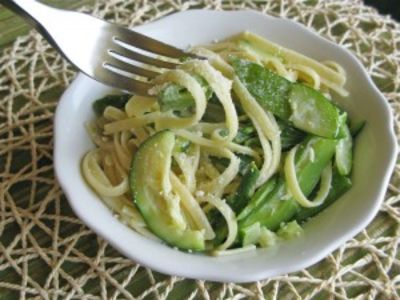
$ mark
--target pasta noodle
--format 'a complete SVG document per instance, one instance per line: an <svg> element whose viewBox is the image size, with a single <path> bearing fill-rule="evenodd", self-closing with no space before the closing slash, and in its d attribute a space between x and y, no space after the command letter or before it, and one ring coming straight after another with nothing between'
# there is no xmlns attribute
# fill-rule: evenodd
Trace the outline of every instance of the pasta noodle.
<svg viewBox="0 0 400 300"><path fill-rule="evenodd" d="M326 167L322 174L321 179L321 187L313 201L308 200L306 196L303 193L299 185L295 168L294 157L297 149L296 145L289 153L285 161L285 173L288 185L288 189L291 194L294 198L301 206L306 207L315 207L321 205L324 201L328 195L330 189L332 178L332 169L330 164Z"/></svg>
<svg viewBox="0 0 400 300"><path fill-rule="evenodd" d="M348 93L344 87L346 76L345 70L336 62L328 61L321 63L289 49L284 48L250 33L245 32L218 43L192 48L190 52L207 59L190 59L183 62L177 69L165 71L153 80L153 86L146 97L134 95L118 106L107 105L95 121L87 124L87 130L97 149L88 152L82 159L82 173L88 184L118 216L120 220L142 235L155 240L160 240L149 227L142 211L132 201L137 192L130 185L132 181L131 174L136 155L153 136L165 130L173 134L175 140L171 154L167 155L157 152L162 158L157 175L147 183L163 202L154 206L167 214L168 226L182 233L189 230L204 238L213 255L227 255L255 250L256 246L251 244L238 249L230 249L237 241L241 217L234 206L240 204L241 198L252 194L258 188L266 185L283 169L286 185L282 200L294 199L301 207L314 207L322 204L328 196L332 183L332 163L323 170L317 194L313 200L309 200L302 191L297 176L297 168L307 161L315 162L316 154L311 146L308 150L308 157L296 163L295 157L299 142L286 149L282 136L280 116L265 109L254 94L239 76L232 62L232 58L251 62L254 66L265 68L286 79L280 79L289 84L300 82L329 97L331 90L345 97ZM180 104L173 108L162 106L160 99L165 93ZM258 232L265 233L258 240L259 245L267 245L265 231L275 237L275 233L257 223ZM257 175L252 187L244 188L240 185L253 175ZM214 220L211 214L217 214L223 222ZM219 237L221 228L226 230L224 238ZM252 236L250 240L257 241L257 236Z"/></svg>

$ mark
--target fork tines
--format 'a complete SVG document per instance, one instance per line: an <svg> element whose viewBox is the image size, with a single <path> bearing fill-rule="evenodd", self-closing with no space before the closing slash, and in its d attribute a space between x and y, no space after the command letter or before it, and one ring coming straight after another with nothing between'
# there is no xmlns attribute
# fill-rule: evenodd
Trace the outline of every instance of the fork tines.
<svg viewBox="0 0 400 300"><path fill-rule="evenodd" d="M194 56L174 47L158 41L125 28L119 28L118 32L114 34L108 48L104 58L103 67L109 71L108 78L117 81L118 87L127 90L134 90L136 93L146 95L151 85L149 81L160 74L163 70L176 68L180 63L178 59L183 57Z"/></svg>

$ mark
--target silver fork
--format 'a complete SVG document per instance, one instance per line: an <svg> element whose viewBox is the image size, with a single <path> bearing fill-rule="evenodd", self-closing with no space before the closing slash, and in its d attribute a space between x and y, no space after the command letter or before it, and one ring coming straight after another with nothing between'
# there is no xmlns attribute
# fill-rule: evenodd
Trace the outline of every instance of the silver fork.
<svg viewBox="0 0 400 300"><path fill-rule="evenodd" d="M92 78L98 81L116 88L142 95L146 95L151 85L149 81L160 73L161 69L173 69L179 64L179 58L192 55L187 53L182 50L143 35L123 27L112 24L86 14L58 9L47 6L34 0L0 0L1 4L9 8L26 19L32 25L74 66ZM160 55L177 60L160 59ZM149 68L145 66L154 66Z"/></svg>

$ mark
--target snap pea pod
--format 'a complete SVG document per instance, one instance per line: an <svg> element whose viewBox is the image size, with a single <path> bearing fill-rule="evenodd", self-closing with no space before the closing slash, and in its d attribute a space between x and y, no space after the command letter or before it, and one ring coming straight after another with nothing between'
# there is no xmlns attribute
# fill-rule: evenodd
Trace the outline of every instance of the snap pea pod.
<svg viewBox="0 0 400 300"><path fill-rule="evenodd" d="M227 200L227 202L235 213L238 214L248 203L250 199L254 193L256 182L259 176L259 171L255 163L253 162L249 164L249 165L241 180L239 187L238 186L237 191L233 197ZM227 227L223 218L214 211L207 215L212 223L216 236L214 242L216 245L221 244L227 235Z"/></svg>
<svg viewBox="0 0 400 300"><path fill-rule="evenodd" d="M364 128L366 124L366 121L362 120L364 121L352 122L351 124L350 131L353 138L356 138L361 132Z"/></svg>
<svg viewBox="0 0 400 300"><path fill-rule="evenodd" d="M239 220L245 219L264 199L268 197L271 192L275 189L277 183L278 177L279 176L274 176L268 180L265 184L258 189L254 195L250 200L248 204L240 213L237 218Z"/></svg>
<svg viewBox="0 0 400 300"><path fill-rule="evenodd" d="M328 195L323 204L319 206L310 208L305 208L303 207L299 209L294 218L299 224L306 221L310 218L316 215L322 211L333 203L344 194L352 187L352 183L351 179L347 177L342 175L335 169L334 170L332 180L331 188Z"/></svg>
<svg viewBox="0 0 400 300"><path fill-rule="evenodd" d="M346 79L340 73L321 63L311 58L290 49L286 48L267 40L260 36L251 32L245 31L227 39L227 42L232 42L237 45L242 49L251 53L255 53L259 57L268 59L275 58L287 64L297 64L309 66L316 71L321 78L331 82L341 87L345 82Z"/></svg>
<svg viewBox="0 0 400 300"><path fill-rule="evenodd" d="M318 136L329 138L336 138L340 135L341 117L340 110L321 93L305 85L291 82L258 64L234 57L230 61L236 74L251 94L264 109L271 112L280 119L291 123L295 127L299 129Z"/></svg>
<svg viewBox="0 0 400 300"><path fill-rule="evenodd" d="M277 121L279 128L281 132L281 142L282 150L287 150L300 143L304 140L307 135L306 133L298 129L297 129L290 125L290 123L279 119L277 119Z"/></svg>
<svg viewBox="0 0 400 300"><path fill-rule="evenodd" d="M228 199L228 203L234 212L237 214L247 205L255 190L256 184L258 178L260 173L254 161L249 164L247 171L242 178L241 182L235 194L232 199Z"/></svg>
<svg viewBox="0 0 400 300"><path fill-rule="evenodd" d="M309 133L328 138L335 138L339 137L341 132L340 129L345 118L341 117L339 109L328 100L327 100L323 94L311 88L301 84L292 84L289 97L289 101L292 111L289 121L291 121L294 127Z"/></svg>
<svg viewBox="0 0 400 300"><path fill-rule="evenodd" d="M342 130L344 133L344 138L340 139L336 147L335 160L336 166L340 174L345 176L350 174L352 168L353 144L352 136L350 130L345 122L342 126Z"/></svg>
<svg viewBox="0 0 400 300"><path fill-rule="evenodd" d="M299 208L298 203L288 195L285 182L282 176L279 176L275 188L266 197L259 201L259 204L244 218L239 221L239 228L241 231L255 223L258 222L270 230L277 230L281 223L291 220ZM296 160L297 174L300 186L304 194L308 196L316 186L324 169L331 160L335 152L337 141L335 140L316 137L311 137L301 144ZM310 157L309 152L312 147L314 153L313 158Z"/></svg>
<svg viewBox="0 0 400 300"><path fill-rule="evenodd" d="M279 76L260 65L252 62L233 57L230 62L234 69L236 74L252 95L264 109L269 111L278 117L284 120L288 120L291 115L291 108L288 100L291 87L291 82L282 77Z"/></svg>
<svg viewBox="0 0 400 300"><path fill-rule="evenodd" d="M93 103L93 108L94 112L98 115L102 115L107 106L111 106L115 107L119 109L123 109L124 108L126 104L132 96L133 95L126 94L122 94L124 95L109 95L97 100Z"/></svg>

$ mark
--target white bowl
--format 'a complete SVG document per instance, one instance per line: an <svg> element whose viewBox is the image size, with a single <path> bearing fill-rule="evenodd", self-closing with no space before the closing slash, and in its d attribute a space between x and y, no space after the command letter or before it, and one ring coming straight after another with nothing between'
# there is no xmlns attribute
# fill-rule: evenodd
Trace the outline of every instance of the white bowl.
<svg viewBox="0 0 400 300"><path fill-rule="evenodd" d="M56 175L73 209L80 219L127 257L141 264L160 272L192 278L217 281L248 282L299 270L316 263L366 227L376 214L382 201L392 171L394 167L397 148L393 127L393 119L387 102L374 85L362 66L350 52L322 38L300 25L287 20L279 19L251 11L226 12L199 10L192 10L171 15L153 23L138 27L136 30L163 41L183 48L192 45L208 43L215 39L220 39L245 30L254 32L282 45L300 52L318 60L335 60L345 67L348 73L347 88L352 96L348 99L337 99L353 118L367 120L367 126L357 140L354 167L353 188L332 206L305 225L305 234L300 238L280 244L278 248L260 249L254 252L235 255L228 257L212 257L204 255L184 253L141 236L117 220L110 211L85 183L81 175L80 162L84 153L93 147L83 124L94 117L92 110L92 101L110 92L110 88L96 82L81 74L74 81L61 98L55 116L55 148L54 152Z"/></svg>

